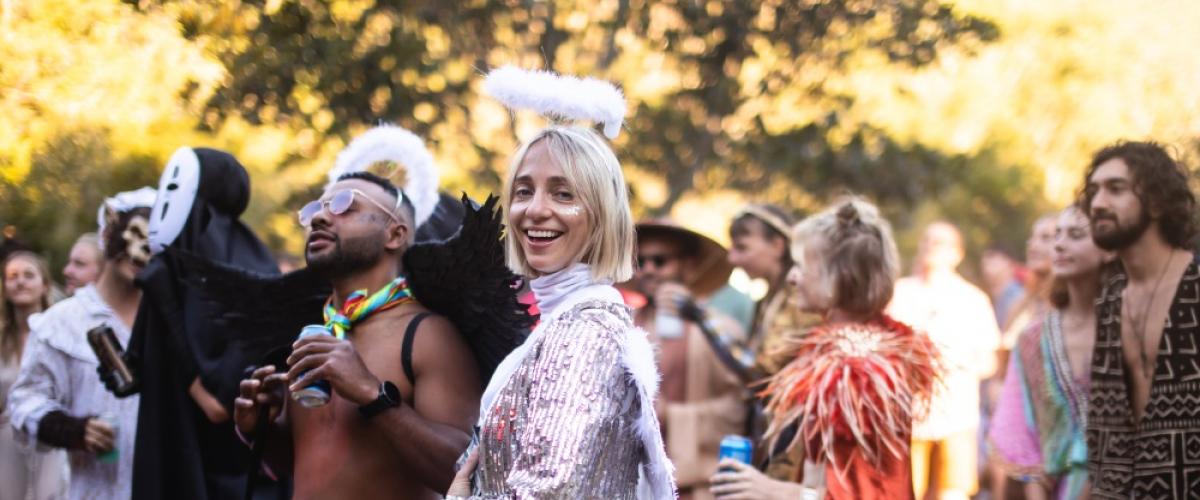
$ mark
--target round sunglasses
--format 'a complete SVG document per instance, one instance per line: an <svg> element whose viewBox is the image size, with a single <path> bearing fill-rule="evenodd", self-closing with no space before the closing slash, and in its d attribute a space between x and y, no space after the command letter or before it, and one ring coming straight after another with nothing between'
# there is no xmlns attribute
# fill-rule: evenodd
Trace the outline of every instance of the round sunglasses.
<svg viewBox="0 0 1200 500"><path fill-rule="evenodd" d="M350 209L356 197L360 197L381 210L397 223L403 223L395 213L403 201L402 195L397 196L396 206L390 210L382 204L371 198L365 193L357 189L345 189L334 192L328 199L311 201L302 207L297 213L299 222L302 226L307 227L311 225L312 220L323 208L327 208L330 214L335 216L343 214Z"/></svg>

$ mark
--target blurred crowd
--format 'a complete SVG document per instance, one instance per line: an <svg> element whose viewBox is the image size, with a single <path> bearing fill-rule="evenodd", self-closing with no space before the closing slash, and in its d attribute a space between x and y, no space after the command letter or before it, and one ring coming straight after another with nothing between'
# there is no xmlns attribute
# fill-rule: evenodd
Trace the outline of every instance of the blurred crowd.
<svg viewBox="0 0 1200 500"><path fill-rule="evenodd" d="M1166 234L1165 208L1143 191L1154 168L1183 170L1177 163L1149 163L1158 146L1126 142L1098 155L1083 182L1079 203L1036 219L1031 228L1005 227L994 230L1029 232L1023 256L996 247L986 249L978 261L979 283L963 277L965 250L962 230L946 220L927 224L911 262L901 263L887 220L866 200L848 197L813 215L766 203L750 203L728 219L728 247L676 221L656 218L636 224L636 274L619 287L637 325L650 334L661 379L655 406L681 498L799 498L811 491L837 498L910 497L931 499L1108 497L1094 490L1087 473L1107 466L1088 446L1107 439L1103 433L1089 439L1088 416L1097 412L1094 373L1104 373L1106 322L1132 316L1143 340L1147 323L1182 329L1179 318L1147 313L1175 299L1170 293L1156 294L1167 274L1183 287L1189 278L1190 249L1171 244L1185 256L1151 261L1148 281L1128 262L1137 311L1103 309L1115 275L1101 272L1145 249L1146 227ZM96 318L113 317L118 341L127 343L141 294L136 285L137 233L152 203L129 199L107 205L108 224L78 239L63 270L51 270L43 257L8 240L3 261L0 337L0 499L59 498L85 481L92 492L110 491L114 497L128 496L137 399L114 399L95 378L96 361L82 335ZM72 340L54 337L41 317L58 301L74 296L82 318ZM754 451L748 463L722 457L723 440L732 435L748 438ZM730 284L735 270L766 285L756 298ZM1135 233L1125 242L1098 238L1120 230ZM1185 185L1157 196L1192 196ZM1156 398L1145 385L1130 398ZM1114 160L1121 169L1111 179L1103 178ZM864 380L838 379L861 368ZM1184 491L1171 484L1167 497ZM1128 485L1133 474L1113 480ZM1196 341L1194 328L1182 337ZM280 262L295 267L294 257Z"/></svg>

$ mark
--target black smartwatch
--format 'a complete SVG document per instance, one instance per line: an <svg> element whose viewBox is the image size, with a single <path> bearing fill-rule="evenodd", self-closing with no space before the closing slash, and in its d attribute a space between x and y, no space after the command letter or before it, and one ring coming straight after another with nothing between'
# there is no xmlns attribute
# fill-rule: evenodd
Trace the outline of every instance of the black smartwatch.
<svg viewBox="0 0 1200 500"><path fill-rule="evenodd" d="M402 402L399 390L391 381L383 381L380 385L378 397L370 403L360 406L357 410L363 418L370 419L388 409L398 407Z"/></svg>

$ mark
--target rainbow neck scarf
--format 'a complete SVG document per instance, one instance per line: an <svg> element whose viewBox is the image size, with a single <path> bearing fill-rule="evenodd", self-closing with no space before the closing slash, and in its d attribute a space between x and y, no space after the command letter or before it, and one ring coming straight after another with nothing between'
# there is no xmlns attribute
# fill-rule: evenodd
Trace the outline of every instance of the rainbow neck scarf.
<svg viewBox="0 0 1200 500"><path fill-rule="evenodd" d="M400 276L380 290L368 296L368 289L361 289L353 292L346 299L339 312L332 304L332 295L327 301L324 307L324 318L326 325L333 333L336 338L343 339L354 324L368 317L374 313L415 301L404 277Z"/></svg>

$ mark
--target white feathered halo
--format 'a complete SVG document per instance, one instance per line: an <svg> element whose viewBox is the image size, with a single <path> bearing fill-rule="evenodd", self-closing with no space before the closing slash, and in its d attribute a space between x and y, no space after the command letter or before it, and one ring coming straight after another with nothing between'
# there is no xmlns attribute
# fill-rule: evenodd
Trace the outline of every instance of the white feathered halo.
<svg viewBox="0 0 1200 500"><path fill-rule="evenodd" d="M329 184L333 184L342 175L353 172L368 171L393 180L402 171L406 180L402 190L414 206L415 224L418 228L429 218L438 202L439 173L432 156L425 146L423 140L404 128L389 124L382 124L357 137L338 154L335 165L328 174Z"/></svg>
<svg viewBox="0 0 1200 500"><path fill-rule="evenodd" d="M510 109L529 109L553 120L590 121L602 124L604 133L609 139L615 139L620 131L626 111L626 104L623 94L612 83L592 78L582 78L566 75L561 75L548 71L522 69L512 66L503 66L490 72L485 79L483 90Z"/></svg>

